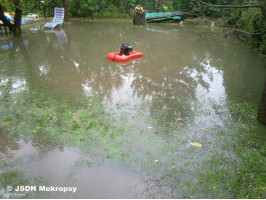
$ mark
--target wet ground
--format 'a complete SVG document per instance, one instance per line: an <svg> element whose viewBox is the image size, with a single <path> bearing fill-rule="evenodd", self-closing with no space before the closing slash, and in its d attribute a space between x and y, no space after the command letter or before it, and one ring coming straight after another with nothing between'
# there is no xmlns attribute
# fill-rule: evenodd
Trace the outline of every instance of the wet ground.
<svg viewBox="0 0 266 200"><path fill-rule="evenodd" d="M205 28L186 26L181 29L174 25L151 25L144 27L135 27L128 23L108 22L72 22L64 26L62 30L42 31L40 26L33 25L25 28L22 40L0 41L0 161L1 184L0 197L14 197L14 193L8 193L7 186L15 187L19 185L40 185L64 187L78 187L77 192L39 192L32 191L19 194L31 198L221 198L262 197L261 168L265 128L257 124L255 114L261 95L266 72L265 63L257 54L246 45L233 38L224 38L219 30L212 32ZM134 50L143 52L144 56L126 63L111 62L107 58L107 53L116 52L123 43L131 44ZM247 157L251 161L240 167ZM250 169L255 163L257 168Z"/></svg>

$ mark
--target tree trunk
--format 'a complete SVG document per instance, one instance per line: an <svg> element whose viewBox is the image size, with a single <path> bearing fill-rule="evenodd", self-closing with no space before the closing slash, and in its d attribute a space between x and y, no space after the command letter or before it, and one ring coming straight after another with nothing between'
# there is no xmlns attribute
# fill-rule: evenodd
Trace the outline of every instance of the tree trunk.
<svg viewBox="0 0 266 200"><path fill-rule="evenodd" d="M14 20L14 30L12 30L13 33L15 37L21 37L21 23L22 15L22 11L20 3L20 0L15 0L15 7L16 5Z"/></svg>
<svg viewBox="0 0 266 200"><path fill-rule="evenodd" d="M261 9L263 13L264 17L265 21L266 19L266 1L264 0L260 0Z"/></svg>
<svg viewBox="0 0 266 200"><path fill-rule="evenodd" d="M173 0L173 10L177 10L177 0Z"/></svg>
<svg viewBox="0 0 266 200"><path fill-rule="evenodd" d="M161 0L158 0L157 7L157 12L162 11L160 10L161 8Z"/></svg>
<svg viewBox="0 0 266 200"><path fill-rule="evenodd" d="M135 13L133 21L133 25L145 25L145 13Z"/></svg>
<svg viewBox="0 0 266 200"><path fill-rule="evenodd" d="M258 121L262 124L266 125L266 80L265 80L263 92L262 97L258 110Z"/></svg>
<svg viewBox="0 0 266 200"><path fill-rule="evenodd" d="M70 20L69 14L67 6L67 0L62 0L62 2L65 12L65 22L69 22Z"/></svg>

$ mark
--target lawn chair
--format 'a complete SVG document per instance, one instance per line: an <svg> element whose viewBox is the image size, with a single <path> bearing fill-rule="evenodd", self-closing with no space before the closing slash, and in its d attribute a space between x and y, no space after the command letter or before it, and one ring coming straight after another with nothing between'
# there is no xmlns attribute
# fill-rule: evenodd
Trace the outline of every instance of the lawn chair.
<svg viewBox="0 0 266 200"><path fill-rule="evenodd" d="M54 17L52 21L53 22L47 23L42 27L42 29L47 28L51 28L52 30L57 26L55 25L60 25L60 29L64 21L64 8L59 7L55 7L54 13Z"/></svg>

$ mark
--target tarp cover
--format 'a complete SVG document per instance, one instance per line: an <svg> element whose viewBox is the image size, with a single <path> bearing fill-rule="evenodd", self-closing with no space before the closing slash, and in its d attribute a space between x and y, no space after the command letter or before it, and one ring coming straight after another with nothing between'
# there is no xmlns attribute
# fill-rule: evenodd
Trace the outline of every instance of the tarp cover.
<svg viewBox="0 0 266 200"><path fill-rule="evenodd" d="M181 13L180 11L176 11L174 12L159 12L147 13L145 14L145 18L147 22L152 22L168 20L170 19L175 20L180 20L181 18L181 16L166 16L169 15ZM146 18L153 17L159 17L157 16L162 16L162 17L154 19L148 19Z"/></svg>

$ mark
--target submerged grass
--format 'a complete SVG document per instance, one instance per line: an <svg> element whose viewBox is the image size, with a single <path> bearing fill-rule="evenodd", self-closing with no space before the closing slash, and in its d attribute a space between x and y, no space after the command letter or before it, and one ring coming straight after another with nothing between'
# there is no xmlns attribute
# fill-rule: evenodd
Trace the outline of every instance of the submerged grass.
<svg viewBox="0 0 266 200"><path fill-rule="evenodd" d="M110 111L104 110L100 98L96 97L85 99L79 104L73 104L69 98L64 101L48 98L37 93L25 91L11 96L1 95L0 127L8 130L11 137L17 135L29 138L40 144L40 148L49 149L62 145L75 147L92 156L116 160L141 169L146 174L147 180L157 182L157 185L166 184L174 190L171 196L167 195L162 197L197 198L263 198L265 193L264 159L265 151L265 127L259 125L256 120L256 107L237 100L231 100L228 106L232 116L231 121L226 121L226 127L221 127L202 134L197 142L203 143L203 147L195 147L188 142L193 139L190 132L189 122L185 123L177 121L166 123L161 123L158 117L149 117L148 121L153 127L142 127L130 122L126 114L117 117ZM17 172L10 171L0 174L4 181L1 185L17 184L19 180L23 181L23 176L18 176ZM214 105L215 110L222 115L224 108ZM8 168L8 163L0 163L2 168ZM141 117L139 112L134 118ZM16 177L11 179L7 176ZM140 194L137 198L142 198Z"/></svg>
<svg viewBox="0 0 266 200"><path fill-rule="evenodd" d="M43 198L43 194L41 192L37 191L33 193L29 192L14 192L18 185L19 186L34 186L38 187L38 186L47 184L47 182L41 179L33 177L29 177L22 171L18 169L14 169L14 166L10 168L12 164L7 166L4 166L8 164L3 162L5 161L0 161L1 171L6 168L10 169L9 170L4 172L1 172L0 177L0 187L1 185L0 192L0 198L27 198L25 199L34 198ZM7 189L8 191L4 190Z"/></svg>

